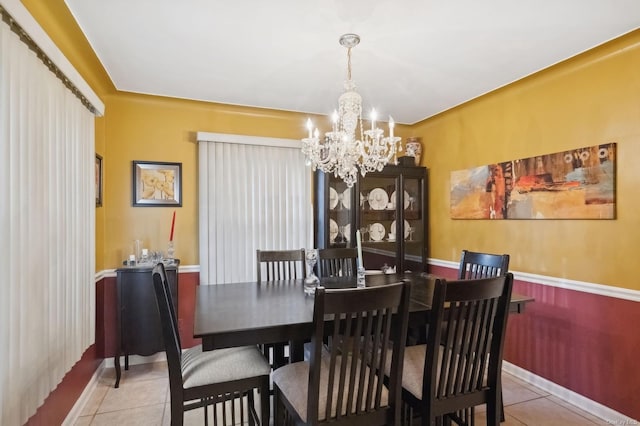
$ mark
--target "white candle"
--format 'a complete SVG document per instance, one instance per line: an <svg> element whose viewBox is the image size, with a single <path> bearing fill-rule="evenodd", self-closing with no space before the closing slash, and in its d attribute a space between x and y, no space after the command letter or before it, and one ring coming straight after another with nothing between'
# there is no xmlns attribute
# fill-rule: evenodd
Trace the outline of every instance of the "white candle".
<svg viewBox="0 0 640 426"><path fill-rule="evenodd" d="M389 117L389 121L390 137L393 138L394 136L394 131L395 123L392 117L390 115Z"/></svg>
<svg viewBox="0 0 640 426"><path fill-rule="evenodd" d="M371 129L374 130L376 126L375 123L377 117L375 109L372 109L371 114Z"/></svg>
<svg viewBox="0 0 640 426"><path fill-rule="evenodd" d="M306 126L308 130L308 137L311 138L312 136L312 130L313 126L311 121L309 117L306 124Z"/></svg>
<svg viewBox="0 0 640 426"><path fill-rule="evenodd" d="M358 254L358 267L363 267L362 247L360 230L357 230L356 233L357 250Z"/></svg>

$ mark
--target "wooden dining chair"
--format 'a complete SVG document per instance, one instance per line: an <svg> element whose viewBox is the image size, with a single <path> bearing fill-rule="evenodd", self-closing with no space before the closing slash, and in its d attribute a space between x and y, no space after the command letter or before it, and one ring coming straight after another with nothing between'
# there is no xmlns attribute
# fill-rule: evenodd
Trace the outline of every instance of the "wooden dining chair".
<svg viewBox="0 0 640 426"><path fill-rule="evenodd" d="M407 328L410 287L410 283L398 283L383 286L358 289L326 289L320 286L315 292L310 360L286 365L272 372L274 388L274 425L292 424L315 425L321 424L365 426L388 425L398 425L400 421L401 396L400 391L401 368ZM328 351L323 343L325 334L332 336L334 342ZM384 365L390 365L390 379L385 384Z"/></svg>
<svg viewBox="0 0 640 426"><path fill-rule="evenodd" d="M306 276L305 249L298 249L296 250L272 250L268 251L260 250L256 250L257 268L257 282L264 282L286 280L301 279ZM272 344L266 344L262 346L263 353L269 360L271 365L274 369L287 363L286 348L289 342L283 342Z"/></svg>
<svg viewBox="0 0 640 426"><path fill-rule="evenodd" d="M164 265L160 262L152 271L155 294L161 322L169 375L171 426L182 425L185 411L204 407L204 424L208 424L207 406L213 405L214 424L218 424L217 419L221 415L223 424L232 424L269 425L270 416L269 377L271 368L261 352L254 346L241 347L204 351L201 345L182 350L176 315L170 293ZM260 417L256 408L254 390L258 390L260 394Z"/></svg>
<svg viewBox="0 0 640 426"><path fill-rule="evenodd" d="M508 272L510 256L507 254L495 254L463 250L458 271L458 279L472 279L493 277L500 276L505 276ZM501 421L505 422L504 407L502 400L502 392L500 392L501 396Z"/></svg>
<svg viewBox="0 0 640 426"><path fill-rule="evenodd" d="M408 406L409 418L413 418L413 414L419 414L422 425L440 424L444 417L460 425L473 425L473 406L487 404L487 425L496 426L500 424L501 369L508 311L513 283L513 275L507 272L506 276L468 280L447 281L443 279L436 279L432 304L428 320L430 325L426 344L406 347L402 377L402 399Z"/></svg>
<svg viewBox="0 0 640 426"><path fill-rule="evenodd" d="M319 264L318 262L319 276L322 277L353 276L357 275L357 248L326 248L324 249L319 249L318 254Z"/></svg>
<svg viewBox="0 0 640 426"><path fill-rule="evenodd" d="M270 250L272 251L257 250L256 254L257 262L257 282L282 280L301 279L305 277L306 273L305 249L298 249L296 250Z"/></svg>
<svg viewBox="0 0 640 426"><path fill-rule="evenodd" d="M478 252L474 252L467 250L463 250L462 253L458 271L458 279L472 279L502 276L506 275L508 271L510 256L507 254L494 254Z"/></svg>

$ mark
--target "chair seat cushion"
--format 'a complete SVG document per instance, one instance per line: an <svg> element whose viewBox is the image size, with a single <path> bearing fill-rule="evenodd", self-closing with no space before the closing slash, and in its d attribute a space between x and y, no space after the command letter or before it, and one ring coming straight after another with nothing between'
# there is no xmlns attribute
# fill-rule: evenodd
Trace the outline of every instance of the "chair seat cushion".
<svg viewBox="0 0 640 426"><path fill-rule="evenodd" d="M201 344L184 351L182 355L182 372L184 389L205 385L243 379L263 375L269 375L271 369L263 355L255 346L251 346L203 351Z"/></svg>
<svg viewBox="0 0 640 426"><path fill-rule="evenodd" d="M272 379L274 384L278 386L283 396L287 399L303 421L307 422L307 401L309 378L309 373L310 363L305 361L286 365L276 370L272 373ZM320 381L320 390L318 410L318 420L323 422L326 418L327 392L329 373L330 354L323 351ZM383 385L381 397L381 406L388 406L388 389ZM337 408L337 396L338 390L334 388L334 394L332 398L332 403L331 414L335 415ZM338 376L342 357L338 357L336 360L337 365L335 379L336 387L339 379ZM347 402L345 397L342 409L342 414L346 413L346 408ZM357 383L353 394L357 396L358 388ZM360 366L358 365L356 373L356 377L358 377ZM368 367L364 367L368 370L365 373L367 378L369 374ZM377 382L372 388L376 388Z"/></svg>

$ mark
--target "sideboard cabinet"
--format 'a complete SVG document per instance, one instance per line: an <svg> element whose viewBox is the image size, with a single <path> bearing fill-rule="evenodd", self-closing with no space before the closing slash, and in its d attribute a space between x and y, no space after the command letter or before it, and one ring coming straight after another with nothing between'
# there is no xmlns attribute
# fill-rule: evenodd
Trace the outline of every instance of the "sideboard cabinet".
<svg viewBox="0 0 640 426"><path fill-rule="evenodd" d="M165 350L160 319L152 277L153 266L149 265L144 266L124 267L116 270L117 276L117 347L114 362L116 373L116 388L118 387L121 375L120 364L120 357L124 355L125 369L128 369L129 355L149 356ZM174 307L177 311L178 301L178 264L165 266Z"/></svg>
<svg viewBox="0 0 640 426"><path fill-rule="evenodd" d="M407 271L422 272L426 270L428 227L426 203L427 199L427 169L423 167L387 165L382 171L367 173L364 177L360 176L354 186L350 188L338 177L318 171L314 174L314 243L317 248L342 247L356 247L356 230L360 230L362 240L364 268L370 270L379 270L387 267L394 268L398 272Z"/></svg>

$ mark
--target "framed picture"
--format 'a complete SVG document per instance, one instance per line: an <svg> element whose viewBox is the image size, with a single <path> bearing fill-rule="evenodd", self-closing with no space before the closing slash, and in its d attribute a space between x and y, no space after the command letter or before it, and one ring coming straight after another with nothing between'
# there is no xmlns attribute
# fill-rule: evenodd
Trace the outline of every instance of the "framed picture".
<svg viewBox="0 0 640 426"><path fill-rule="evenodd" d="M102 157L96 153L95 158L95 187L96 207L102 206L103 194L103 190Z"/></svg>
<svg viewBox="0 0 640 426"><path fill-rule="evenodd" d="M132 182L133 206L155 207L158 206L182 206L181 187L181 163L140 161L133 161L132 176Z"/></svg>

